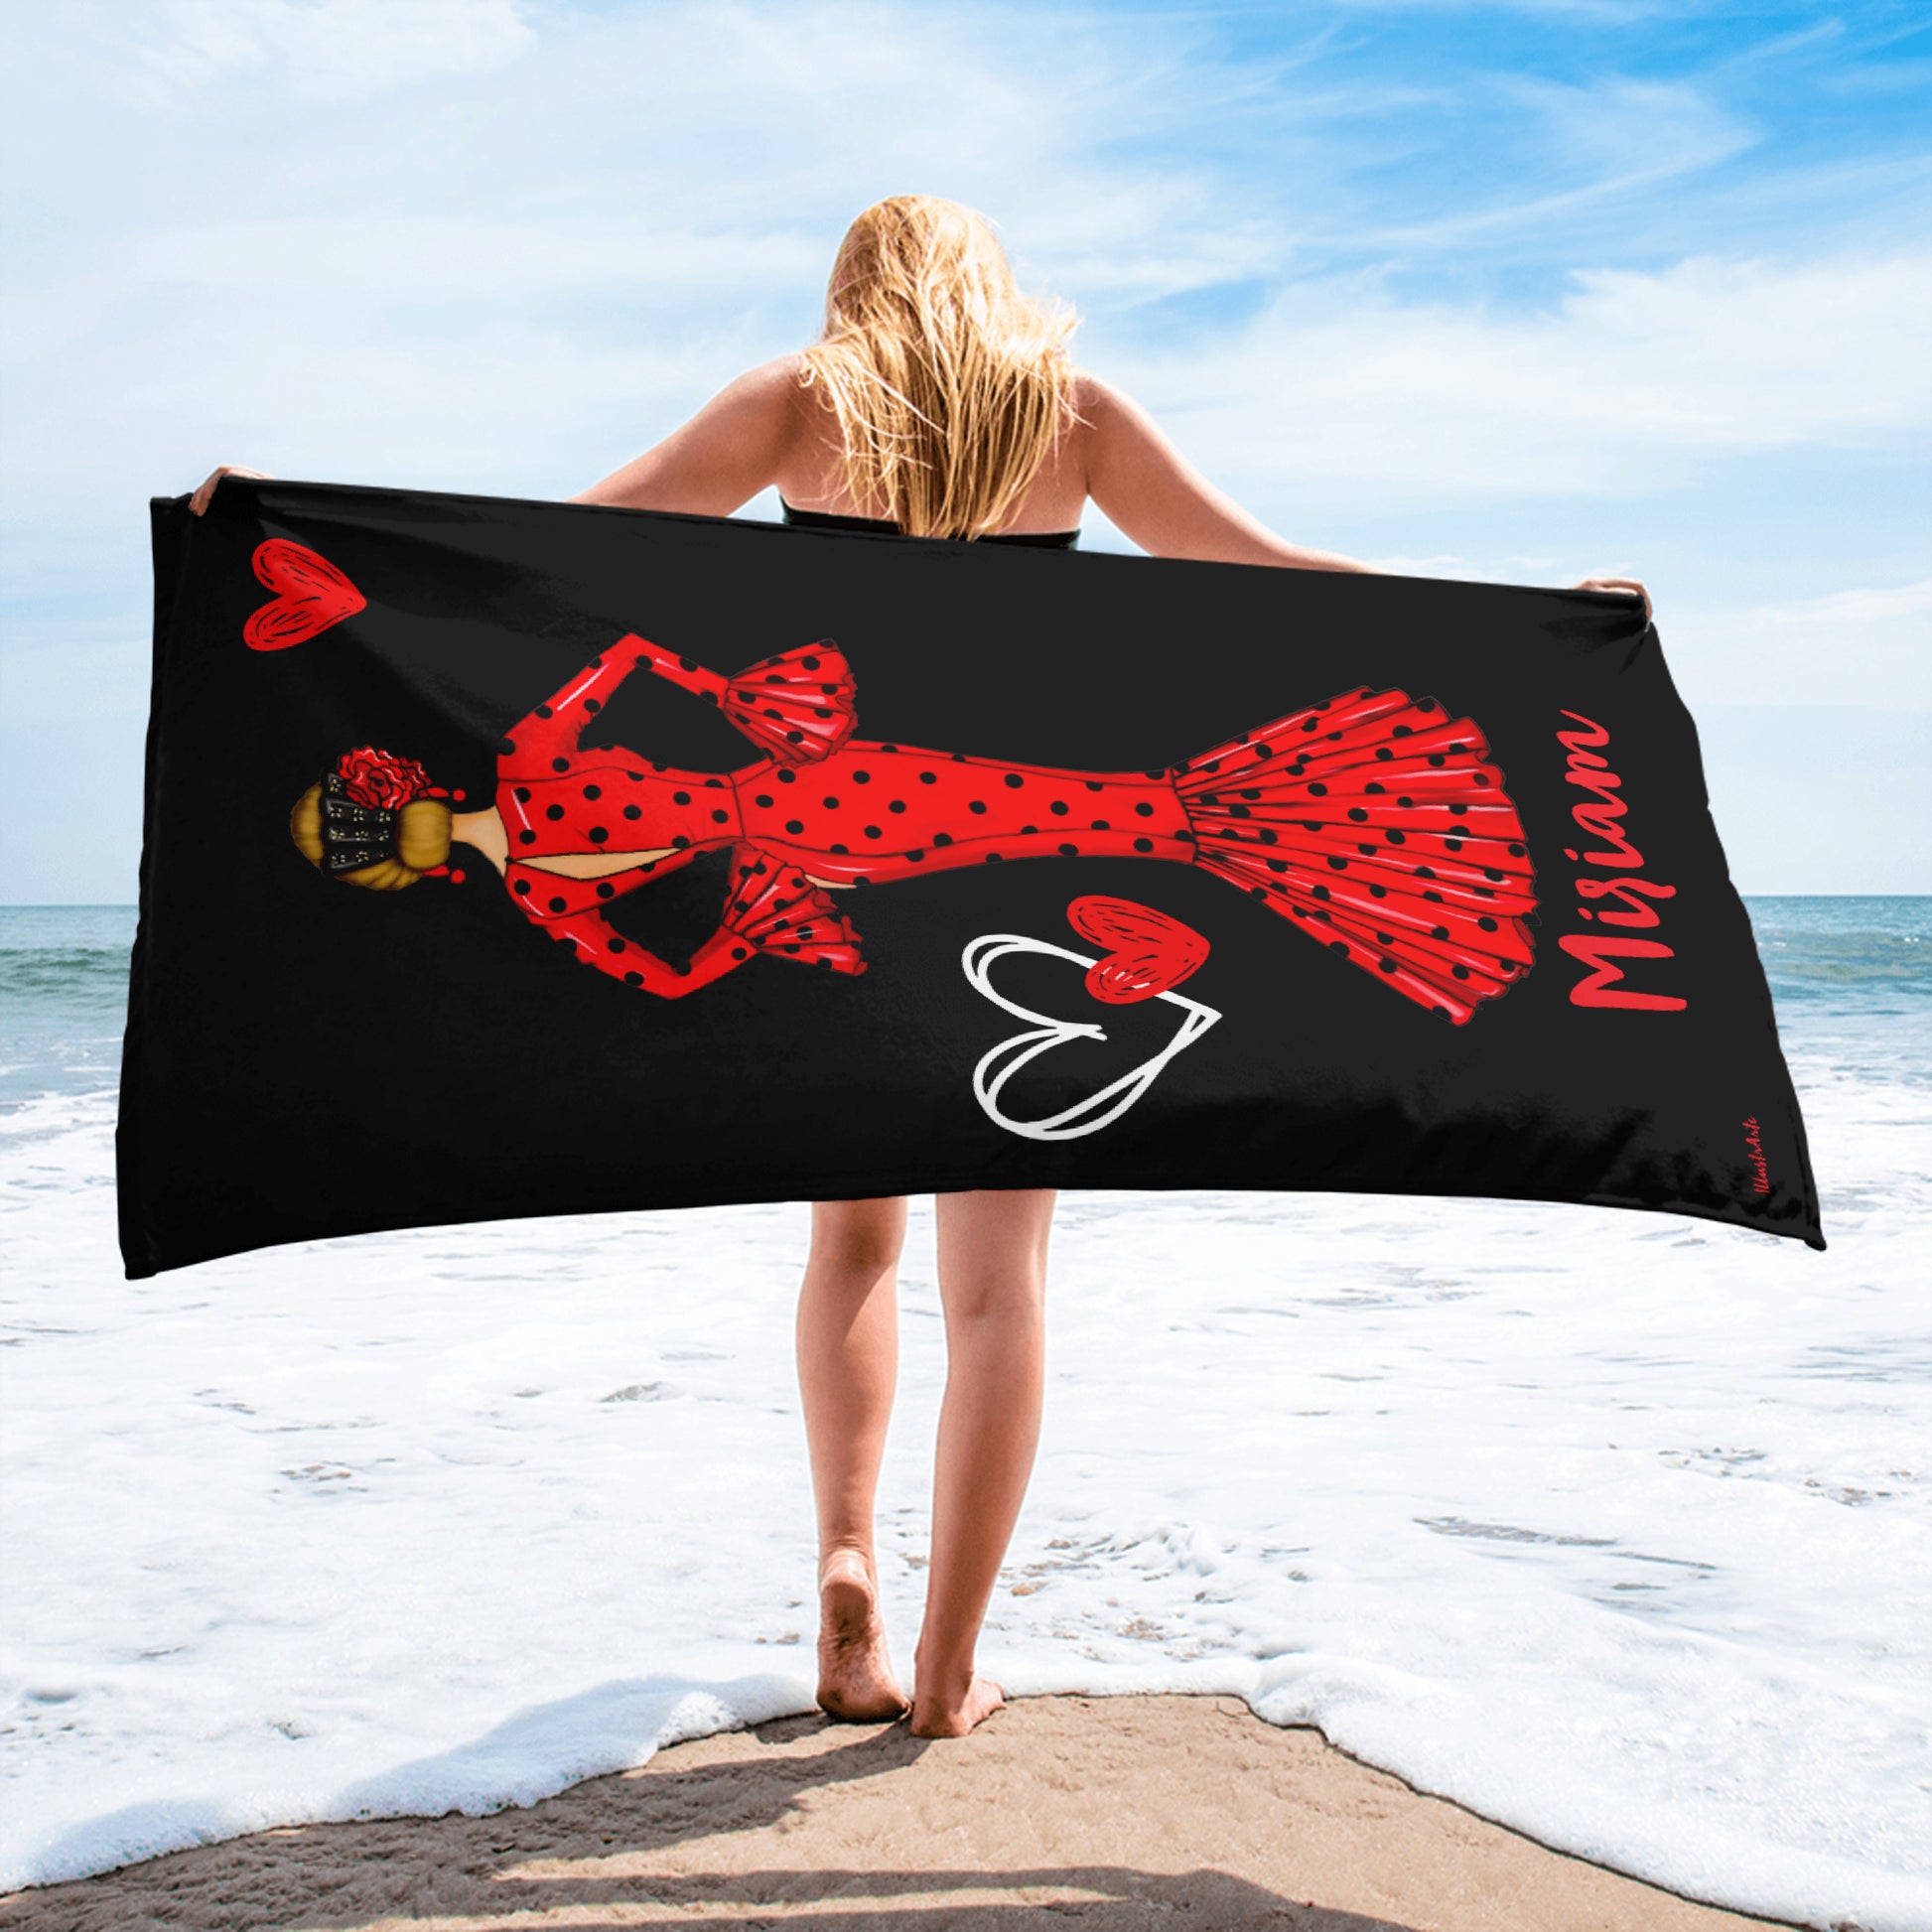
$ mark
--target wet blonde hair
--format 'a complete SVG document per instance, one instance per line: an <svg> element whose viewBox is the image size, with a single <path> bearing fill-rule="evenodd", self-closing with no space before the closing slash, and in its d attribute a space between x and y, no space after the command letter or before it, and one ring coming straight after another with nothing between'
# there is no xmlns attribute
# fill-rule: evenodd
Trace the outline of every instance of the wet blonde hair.
<svg viewBox="0 0 1932 1932"><path fill-rule="evenodd" d="M1065 305L1036 303L1022 295L990 221L958 204L927 197L895 197L864 210L843 238L829 285L823 337L804 352L803 383L817 390L837 421L842 482L864 513L891 517L907 534L972 537L1000 528L1020 506L1062 430L1073 421L1072 372L1063 345L1079 319Z"/></svg>
<svg viewBox="0 0 1932 1932"><path fill-rule="evenodd" d="M343 883L378 891L397 891L417 883L425 873L446 863L450 855L452 812L441 799L420 798L404 803L397 812L396 857L332 875ZM312 864L321 869L325 854L321 800L322 786L319 782L303 793L291 811L290 832L297 847Z"/></svg>

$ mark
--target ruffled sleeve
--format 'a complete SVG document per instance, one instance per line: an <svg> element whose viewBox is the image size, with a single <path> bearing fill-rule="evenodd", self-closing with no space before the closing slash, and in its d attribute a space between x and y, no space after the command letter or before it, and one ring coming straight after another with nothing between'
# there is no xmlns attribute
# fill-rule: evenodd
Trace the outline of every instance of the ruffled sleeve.
<svg viewBox="0 0 1932 1932"><path fill-rule="evenodd" d="M826 893L790 865L755 846L741 845L735 849L730 888L722 919L726 929L759 951L855 976L865 970L860 937Z"/></svg>
<svg viewBox="0 0 1932 1932"><path fill-rule="evenodd" d="M826 758L850 735L856 722L855 683L848 663L835 645L821 643L794 648L765 659L729 679L722 708L737 728L759 749L784 761L802 764Z"/></svg>

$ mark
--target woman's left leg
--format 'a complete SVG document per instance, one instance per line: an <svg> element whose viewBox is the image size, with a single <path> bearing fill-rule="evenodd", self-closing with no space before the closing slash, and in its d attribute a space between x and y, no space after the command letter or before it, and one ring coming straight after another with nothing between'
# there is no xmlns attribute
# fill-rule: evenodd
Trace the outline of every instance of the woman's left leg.
<svg viewBox="0 0 1932 1932"><path fill-rule="evenodd" d="M957 1192L937 1195L938 1272L948 1350L948 1369L936 1447L931 1553L924 1623L915 1655L912 1730L927 1736L964 1734L1004 1700L1002 1687L976 1674L974 1659L980 1627L1028 1486L1040 1426L1044 1370L1044 1282L1055 1191L1031 1189Z"/></svg>

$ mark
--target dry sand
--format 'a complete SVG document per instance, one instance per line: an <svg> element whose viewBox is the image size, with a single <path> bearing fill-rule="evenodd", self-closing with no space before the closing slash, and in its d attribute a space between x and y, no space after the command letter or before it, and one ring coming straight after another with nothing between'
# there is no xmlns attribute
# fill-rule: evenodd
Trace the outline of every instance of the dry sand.
<svg viewBox="0 0 1932 1932"><path fill-rule="evenodd" d="M137 1932L160 1927L245 1932L473 1932L696 1923L754 1926L805 1921L822 1932L1010 1928L1041 1909L1099 1932L1141 1928L1293 1928L1295 1932L1709 1932L1770 1923L1697 1904L1553 1851L1345 1756L1311 1729L1268 1726L1231 1697L1016 1699L965 1740L917 1740L901 1725L845 1725L802 1717L668 1747L640 1770L591 1779L537 1806L490 1815L289 1828L155 1860L111 1874L0 1899L4 1932Z"/></svg>

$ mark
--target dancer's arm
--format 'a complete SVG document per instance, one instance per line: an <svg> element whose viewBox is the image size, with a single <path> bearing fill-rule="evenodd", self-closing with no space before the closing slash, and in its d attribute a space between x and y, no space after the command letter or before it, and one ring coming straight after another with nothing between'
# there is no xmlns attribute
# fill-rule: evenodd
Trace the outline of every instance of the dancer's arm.
<svg viewBox="0 0 1932 1932"><path fill-rule="evenodd" d="M576 753L582 734L640 660L640 656L621 646L643 644L641 639L627 637L596 656L548 699L510 729L508 737L523 757Z"/></svg>
<svg viewBox="0 0 1932 1932"><path fill-rule="evenodd" d="M609 651L713 704L759 750L788 763L807 763L824 758L849 736L855 721L853 680L849 665L830 639L799 646L764 659L728 679L677 653L627 633Z"/></svg>
<svg viewBox="0 0 1932 1932"><path fill-rule="evenodd" d="M556 917L532 915L539 928L570 943L579 960L626 984L665 998L677 998L710 983L760 952L850 976L865 971L859 936L825 891L783 861L748 841L733 847L730 880L720 924L680 970L615 930L601 912L588 908Z"/></svg>
<svg viewBox="0 0 1932 1932"><path fill-rule="evenodd" d="M640 668L710 703L730 710L731 680L675 652L629 632L612 643L514 729L515 742L549 750L575 751L582 733L631 671Z"/></svg>
<svg viewBox="0 0 1932 1932"><path fill-rule="evenodd" d="M624 984L663 998L680 998L717 980L754 956L758 947L723 924L699 947L682 970L616 932L602 916L589 911L540 923L538 928L569 944L578 960Z"/></svg>

